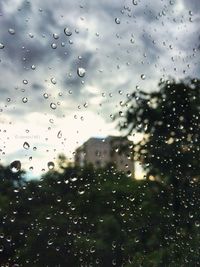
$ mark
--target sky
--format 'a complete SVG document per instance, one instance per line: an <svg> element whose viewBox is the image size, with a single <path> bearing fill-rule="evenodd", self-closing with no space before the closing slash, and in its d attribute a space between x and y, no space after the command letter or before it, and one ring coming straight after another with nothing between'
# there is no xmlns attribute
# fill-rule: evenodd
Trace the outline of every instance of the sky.
<svg viewBox="0 0 200 267"><path fill-rule="evenodd" d="M58 154L63 153L72 161L75 149L92 136L100 137L123 134L116 128L117 122L111 118L121 110L121 104L127 100L127 94L131 94L138 87L146 91L157 90L157 85L160 78L166 79L170 76L179 79L189 76L198 78L200 71L199 51L200 45L200 0L120 0L116 1L112 0L48 0L38 1L7 0L0 2L0 127L0 163L9 164L15 160L21 160L22 168L26 170L30 176L36 176L47 170L47 162L55 161ZM28 142L28 148L23 145Z"/></svg>

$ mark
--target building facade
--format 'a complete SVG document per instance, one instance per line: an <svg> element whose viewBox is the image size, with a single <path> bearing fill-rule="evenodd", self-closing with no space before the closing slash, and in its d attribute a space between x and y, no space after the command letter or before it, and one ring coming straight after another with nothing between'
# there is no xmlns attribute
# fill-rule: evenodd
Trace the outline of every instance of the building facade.
<svg viewBox="0 0 200 267"><path fill-rule="evenodd" d="M116 169L118 171L126 173L129 176L134 177L134 172L133 149L133 143L128 140L127 138L114 136L109 136L106 138L91 138L87 141L80 147L76 150L75 157L75 165L78 166L83 167L87 165L93 165L94 168L104 168L112 164Z"/></svg>

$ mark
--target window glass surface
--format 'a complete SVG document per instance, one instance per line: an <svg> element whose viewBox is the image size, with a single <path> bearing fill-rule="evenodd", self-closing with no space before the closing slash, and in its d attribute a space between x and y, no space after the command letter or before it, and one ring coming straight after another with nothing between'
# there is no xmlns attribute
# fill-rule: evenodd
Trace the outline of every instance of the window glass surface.
<svg viewBox="0 0 200 267"><path fill-rule="evenodd" d="M0 2L0 267L8 267L52 267L107 266L128 267L199 266L200 218L199 188L200 182L200 37L199 33L200 17L200 0L100 0L42 0L8 0Z"/></svg>

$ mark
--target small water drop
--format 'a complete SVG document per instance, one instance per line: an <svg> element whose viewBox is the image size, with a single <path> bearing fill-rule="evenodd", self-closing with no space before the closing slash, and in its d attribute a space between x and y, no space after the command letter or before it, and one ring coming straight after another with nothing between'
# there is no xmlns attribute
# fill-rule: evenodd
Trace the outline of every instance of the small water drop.
<svg viewBox="0 0 200 267"><path fill-rule="evenodd" d="M27 97L23 97L22 100L23 103L27 103L28 102L28 98Z"/></svg>
<svg viewBox="0 0 200 267"><path fill-rule="evenodd" d="M78 194L81 195L83 195L85 192L84 188L79 188L78 190Z"/></svg>
<svg viewBox="0 0 200 267"><path fill-rule="evenodd" d="M23 84L27 85L28 84L28 80L23 80Z"/></svg>
<svg viewBox="0 0 200 267"><path fill-rule="evenodd" d="M49 170L55 169L54 168L55 166L54 162L48 162L47 165Z"/></svg>
<svg viewBox="0 0 200 267"><path fill-rule="evenodd" d="M146 78L144 74L142 74L141 77L142 80L146 80L144 79Z"/></svg>
<svg viewBox="0 0 200 267"><path fill-rule="evenodd" d="M77 177L74 177L70 178L70 181L73 182L77 181Z"/></svg>
<svg viewBox="0 0 200 267"><path fill-rule="evenodd" d="M127 171L127 176L130 177L132 176L132 174L130 170Z"/></svg>
<svg viewBox="0 0 200 267"><path fill-rule="evenodd" d="M10 165L10 168L13 173L16 173L20 171L21 167L21 162L18 160L13 161Z"/></svg>
<svg viewBox="0 0 200 267"><path fill-rule="evenodd" d="M54 50L55 49L57 48L57 44L56 43L52 43L51 46Z"/></svg>
<svg viewBox="0 0 200 267"><path fill-rule="evenodd" d="M29 143L25 142L24 141L23 148L27 150L27 149L31 148L30 147Z"/></svg>
<svg viewBox="0 0 200 267"><path fill-rule="evenodd" d="M64 27L64 32L66 36L71 36L72 34L73 33L69 30L70 29L66 27L65 29Z"/></svg>
<svg viewBox="0 0 200 267"><path fill-rule="evenodd" d="M53 78L55 77L51 78L51 83L55 85L57 83L55 78Z"/></svg>
<svg viewBox="0 0 200 267"><path fill-rule="evenodd" d="M88 102L84 103L84 107L87 108L88 107L88 103L86 103Z"/></svg>
<svg viewBox="0 0 200 267"><path fill-rule="evenodd" d="M59 40L59 35L55 33L53 34L53 38L57 40L58 38Z"/></svg>
<svg viewBox="0 0 200 267"><path fill-rule="evenodd" d="M50 105L51 109L55 110L57 107L58 106L54 103L51 103Z"/></svg>
<svg viewBox="0 0 200 267"><path fill-rule="evenodd" d="M35 36L31 33L28 34L30 38L33 38Z"/></svg>
<svg viewBox="0 0 200 267"><path fill-rule="evenodd" d="M116 24L120 24L120 19L119 18L115 18L115 22Z"/></svg>
<svg viewBox="0 0 200 267"><path fill-rule="evenodd" d="M0 49L3 49L5 47L1 42L0 45Z"/></svg>
<svg viewBox="0 0 200 267"><path fill-rule="evenodd" d="M46 93L44 93L43 96L46 100L48 98L48 94Z"/></svg>
<svg viewBox="0 0 200 267"><path fill-rule="evenodd" d="M57 135L57 138L62 138L62 132L60 130Z"/></svg>
<svg viewBox="0 0 200 267"><path fill-rule="evenodd" d="M79 67L77 70L77 73L79 77L84 77L86 72L84 68Z"/></svg>
<svg viewBox="0 0 200 267"><path fill-rule="evenodd" d="M11 28L9 28L8 31L11 35L14 35L15 34L15 30Z"/></svg>
<svg viewBox="0 0 200 267"><path fill-rule="evenodd" d="M48 245L52 245L53 244L53 240L49 239L51 240L48 240Z"/></svg>

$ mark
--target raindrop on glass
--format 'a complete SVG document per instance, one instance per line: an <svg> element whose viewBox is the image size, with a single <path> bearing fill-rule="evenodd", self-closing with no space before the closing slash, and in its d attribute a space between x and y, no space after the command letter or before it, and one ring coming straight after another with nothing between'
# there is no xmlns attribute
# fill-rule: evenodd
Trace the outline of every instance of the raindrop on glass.
<svg viewBox="0 0 200 267"><path fill-rule="evenodd" d="M115 22L116 24L120 24L120 19L119 18L115 18Z"/></svg>
<svg viewBox="0 0 200 267"><path fill-rule="evenodd" d="M20 171L21 167L21 162L18 160L13 161L10 165L10 168L13 173L16 173Z"/></svg>
<svg viewBox="0 0 200 267"><path fill-rule="evenodd" d="M29 149L30 147L29 143L25 142L24 141L23 148L25 149Z"/></svg>
<svg viewBox="0 0 200 267"><path fill-rule="evenodd" d="M12 35L16 34L15 33L15 30L11 28L9 28L8 32Z"/></svg>
<svg viewBox="0 0 200 267"><path fill-rule="evenodd" d="M48 164L47 165L49 170L55 169L54 168L55 164L52 162L48 162Z"/></svg>
<svg viewBox="0 0 200 267"><path fill-rule="evenodd" d="M53 35L54 40L55 39L59 39L59 35L55 33Z"/></svg>
<svg viewBox="0 0 200 267"><path fill-rule="evenodd" d="M86 72L85 69L80 67L80 68L77 69L77 73L79 77L84 77Z"/></svg>
<svg viewBox="0 0 200 267"><path fill-rule="evenodd" d="M57 44L53 43L52 42L51 46L54 50L55 49L57 48Z"/></svg>
<svg viewBox="0 0 200 267"><path fill-rule="evenodd" d="M62 132L60 130L57 135L57 138L62 138Z"/></svg>
<svg viewBox="0 0 200 267"><path fill-rule="evenodd" d="M43 96L46 100L48 98L48 94L46 93L44 93Z"/></svg>
<svg viewBox="0 0 200 267"><path fill-rule="evenodd" d="M55 85L56 84L56 80L53 76L53 78L51 78L51 83Z"/></svg>
<svg viewBox="0 0 200 267"><path fill-rule="evenodd" d="M23 84L27 85L28 84L28 80L23 80Z"/></svg>
<svg viewBox="0 0 200 267"><path fill-rule="evenodd" d="M27 103L28 102L28 98L27 97L23 97L22 100L23 103Z"/></svg>
<svg viewBox="0 0 200 267"><path fill-rule="evenodd" d="M3 49L5 47L1 42L0 45L0 49Z"/></svg>
<svg viewBox="0 0 200 267"><path fill-rule="evenodd" d="M57 106L55 103L51 103L50 106L53 110L55 110Z"/></svg>
<svg viewBox="0 0 200 267"><path fill-rule="evenodd" d="M66 27L65 29L64 27L64 32L66 36L71 36L72 34L73 33L69 30L70 29Z"/></svg>

